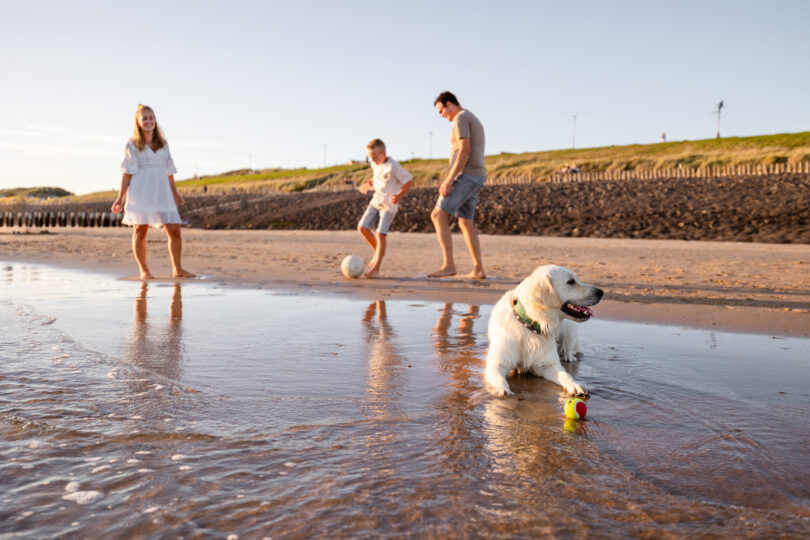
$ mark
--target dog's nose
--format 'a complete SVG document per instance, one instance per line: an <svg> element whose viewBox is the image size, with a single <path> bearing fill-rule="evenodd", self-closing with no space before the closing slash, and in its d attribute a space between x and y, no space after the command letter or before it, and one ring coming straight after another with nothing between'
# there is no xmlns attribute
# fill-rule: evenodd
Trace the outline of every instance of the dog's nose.
<svg viewBox="0 0 810 540"><path fill-rule="evenodd" d="M603 297L604 293L605 292L601 289L597 288L596 291L597 298L600 299Z"/></svg>

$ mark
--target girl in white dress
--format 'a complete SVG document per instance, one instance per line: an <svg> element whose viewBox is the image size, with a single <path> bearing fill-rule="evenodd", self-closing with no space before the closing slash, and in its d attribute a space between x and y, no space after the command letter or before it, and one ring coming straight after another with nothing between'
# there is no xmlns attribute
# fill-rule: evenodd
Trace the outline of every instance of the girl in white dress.
<svg viewBox="0 0 810 540"><path fill-rule="evenodd" d="M185 203L177 190L174 179L176 171L167 143L157 124L153 110L146 105L138 105L135 117L134 135L126 144L124 160L121 165L122 177L120 192L112 207L114 214L124 210L123 223L134 227L132 242L133 253L140 270L141 280L154 279L146 263L146 235L150 226L163 226L168 239L168 244L173 270L173 277L195 277L181 266L182 242L180 228L181 220L177 208Z"/></svg>

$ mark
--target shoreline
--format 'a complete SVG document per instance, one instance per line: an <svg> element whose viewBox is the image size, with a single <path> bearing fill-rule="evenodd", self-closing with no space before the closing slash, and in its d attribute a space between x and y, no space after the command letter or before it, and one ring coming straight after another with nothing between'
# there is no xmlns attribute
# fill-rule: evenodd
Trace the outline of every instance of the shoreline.
<svg viewBox="0 0 810 540"><path fill-rule="evenodd" d="M606 290L605 299L593 309L597 318L783 336L810 337L810 244L779 244L480 235L488 279L480 281L461 278L429 279L424 276L440 264L440 251L434 234L391 232L381 278L349 280L340 275L339 264L344 256L356 253L368 261L372 251L356 231L211 231L184 228L184 268L232 287L311 290L332 294L348 294L369 299L424 300L450 303L491 304L541 264L558 264L573 269L581 280ZM130 250L130 229L68 229L54 229L48 234L13 234L7 230L0 233L0 260L90 270L137 280L136 266ZM165 239L161 230L151 230L147 238L148 262L156 277L171 275ZM453 234L454 250L460 276L469 271L469 257L460 235Z"/></svg>

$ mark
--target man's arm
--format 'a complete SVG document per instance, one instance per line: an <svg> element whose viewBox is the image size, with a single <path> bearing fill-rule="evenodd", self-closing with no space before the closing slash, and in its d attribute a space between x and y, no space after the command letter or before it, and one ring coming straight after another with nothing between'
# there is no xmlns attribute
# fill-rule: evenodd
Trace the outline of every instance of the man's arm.
<svg viewBox="0 0 810 540"><path fill-rule="evenodd" d="M444 196L449 195L452 190L453 181L461 174L470 156L470 138L461 138L459 142L460 147L456 156L456 159L446 178L442 183L439 189L440 194Z"/></svg>

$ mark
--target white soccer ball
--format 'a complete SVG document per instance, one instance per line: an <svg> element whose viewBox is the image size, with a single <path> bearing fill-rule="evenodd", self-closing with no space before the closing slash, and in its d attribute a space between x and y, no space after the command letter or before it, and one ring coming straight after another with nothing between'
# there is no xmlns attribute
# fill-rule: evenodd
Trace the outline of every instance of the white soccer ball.
<svg viewBox="0 0 810 540"><path fill-rule="evenodd" d="M341 264L341 270L344 276L348 278L357 278L362 274L365 268L365 264L362 258L356 255L349 255L344 258Z"/></svg>

